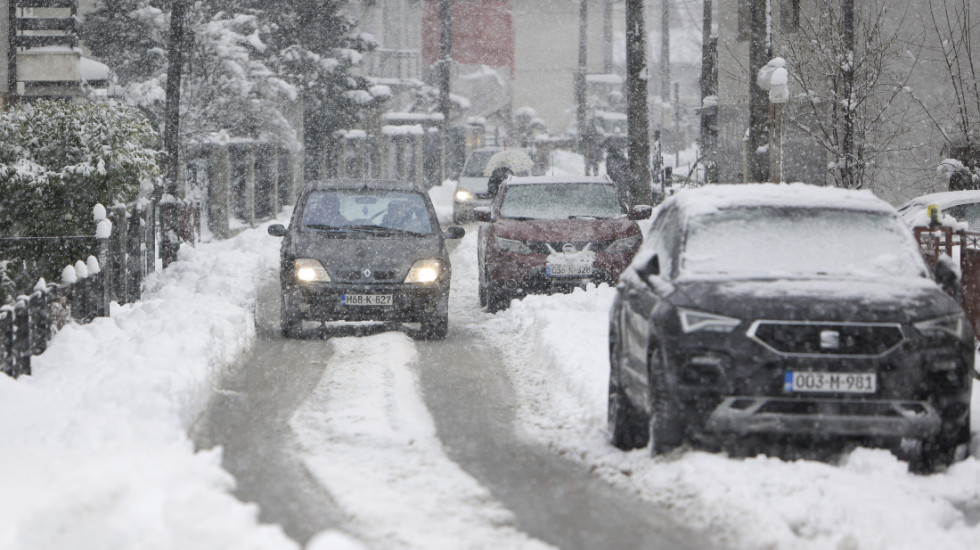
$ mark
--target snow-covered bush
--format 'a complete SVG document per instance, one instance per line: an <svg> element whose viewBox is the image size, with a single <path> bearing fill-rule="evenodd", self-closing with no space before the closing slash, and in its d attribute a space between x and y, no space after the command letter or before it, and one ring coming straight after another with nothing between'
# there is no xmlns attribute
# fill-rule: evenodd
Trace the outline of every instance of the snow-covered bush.
<svg viewBox="0 0 980 550"><path fill-rule="evenodd" d="M157 140L157 135L145 118L136 109L115 103L87 104L43 102L21 103L0 114L0 211L0 237L17 237L94 235L93 206L98 203L106 205L129 202L137 197L142 183L158 175L157 152L153 147ZM40 276L54 281L63 267L89 255L91 244L66 242L22 241L14 245L7 243L0 251L0 259L10 260L5 273L20 291L29 290Z"/></svg>

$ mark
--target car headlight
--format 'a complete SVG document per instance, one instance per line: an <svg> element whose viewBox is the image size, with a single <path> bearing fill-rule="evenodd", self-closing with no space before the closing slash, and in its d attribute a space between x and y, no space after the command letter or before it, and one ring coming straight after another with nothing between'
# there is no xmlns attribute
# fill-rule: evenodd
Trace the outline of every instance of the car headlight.
<svg viewBox="0 0 980 550"><path fill-rule="evenodd" d="M319 261L312 259L296 259L294 265L294 272L297 280L303 282L330 282L330 278L323 266Z"/></svg>
<svg viewBox="0 0 980 550"><path fill-rule="evenodd" d="M428 283L435 282L438 278L441 272L441 265L438 260L430 259L416 261L413 265L404 281L406 283Z"/></svg>
<svg viewBox="0 0 980 550"><path fill-rule="evenodd" d="M926 337L949 336L963 340L967 340L972 337L972 329L962 313L918 322L914 323L915 328Z"/></svg>
<svg viewBox="0 0 980 550"><path fill-rule="evenodd" d="M636 247L640 244L642 238L639 234L628 237L614 240L606 248L606 252L610 254L616 254L629 251Z"/></svg>
<svg viewBox="0 0 980 550"><path fill-rule="evenodd" d="M701 331L731 333L741 322L741 320L720 315L692 310L678 309L682 329L684 333L689 333Z"/></svg>
<svg viewBox="0 0 980 550"><path fill-rule="evenodd" d="M494 236L495 243L498 248L504 251L517 254L530 254L534 252L524 243L520 241L511 239L507 239Z"/></svg>
<svg viewBox="0 0 980 550"><path fill-rule="evenodd" d="M462 189L458 189L455 194L455 200L458 202L467 202L473 198L473 194L469 191Z"/></svg>

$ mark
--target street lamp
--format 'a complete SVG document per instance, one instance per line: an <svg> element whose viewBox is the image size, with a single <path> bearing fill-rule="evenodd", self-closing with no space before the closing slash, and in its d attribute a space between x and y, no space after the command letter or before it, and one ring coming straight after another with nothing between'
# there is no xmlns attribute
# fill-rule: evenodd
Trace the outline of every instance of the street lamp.
<svg viewBox="0 0 980 550"><path fill-rule="evenodd" d="M775 149L775 155L770 155L771 161L771 171L775 183L781 183L782 146L781 117L782 105L789 100L788 79L788 72L785 68L786 61L780 56L771 60L758 71L757 82L760 88L768 91L770 104L770 115L772 131L770 137L770 146Z"/></svg>

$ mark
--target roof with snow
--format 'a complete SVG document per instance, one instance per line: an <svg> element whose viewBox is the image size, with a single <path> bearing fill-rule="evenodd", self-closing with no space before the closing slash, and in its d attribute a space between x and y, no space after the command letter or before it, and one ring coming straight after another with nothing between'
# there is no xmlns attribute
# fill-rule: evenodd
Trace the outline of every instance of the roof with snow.
<svg viewBox="0 0 980 550"><path fill-rule="evenodd" d="M673 203L692 214L704 214L723 209L761 207L833 208L895 213L894 207L865 190L852 190L798 183L784 184L762 183L748 183L746 184L711 184L700 188L682 190L667 200L665 204Z"/></svg>

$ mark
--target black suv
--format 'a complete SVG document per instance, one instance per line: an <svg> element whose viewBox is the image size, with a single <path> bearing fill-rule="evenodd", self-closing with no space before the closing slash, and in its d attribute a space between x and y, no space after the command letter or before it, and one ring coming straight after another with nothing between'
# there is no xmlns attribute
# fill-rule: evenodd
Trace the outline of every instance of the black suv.
<svg viewBox="0 0 980 550"><path fill-rule="evenodd" d="M303 321L375 321L420 324L419 336L440 339L445 337L448 327L448 299L451 275L450 263L444 240L462 238L463 227L453 226L442 232L428 195L410 183L384 180L330 180L309 184L299 198L288 229L280 224L270 225L268 233L282 238L280 275L282 290L281 328L284 336L294 337L301 333Z"/></svg>
<svg viewBox="0 0 980 550"><path fill-rule="evenodd" d="M753 445L766 450L807 446L834 449L837 443L886 447L924 469L947 464L969 448L969 417L975 345L973 332L960 306L933 279L914 239L890 205L866 193L797 185L750 184L713 186L683 192L663 203L633 264L622 274L610 315L609 431L613 444L625 450L650 445L653 454L665 453L687 442L727 450Z"/></svg>

